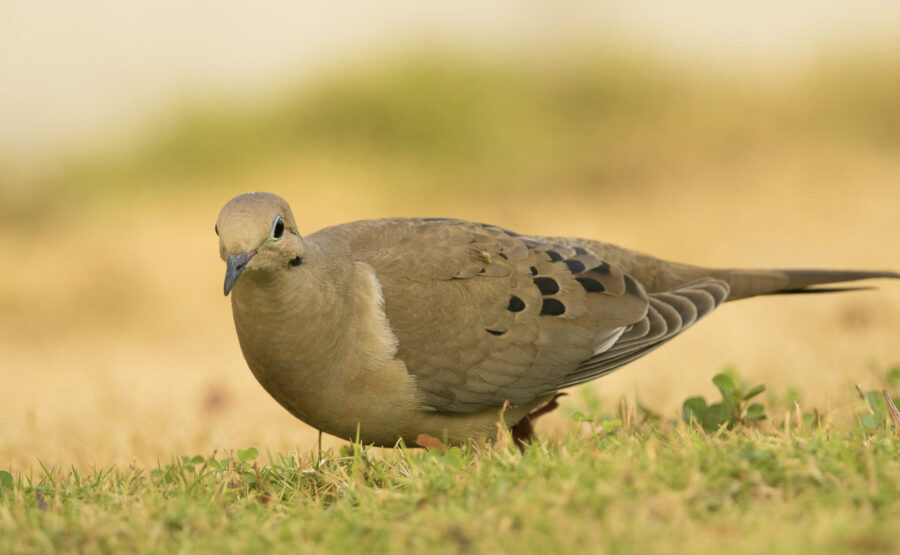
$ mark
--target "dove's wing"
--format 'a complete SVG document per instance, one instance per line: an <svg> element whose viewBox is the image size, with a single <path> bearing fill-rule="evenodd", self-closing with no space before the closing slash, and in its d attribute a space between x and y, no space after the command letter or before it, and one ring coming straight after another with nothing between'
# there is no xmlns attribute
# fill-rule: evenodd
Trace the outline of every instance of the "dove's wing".
<svg viewBox="0 0 900 555"><path fill-rule="evenodd" d="M715 278L700 279L665 292L648 294L638 279L623 272L620 265L597 255L598 245L565 243L544 238L523 236L497 227L454 220L374 220L330 228L322 233L341 235L349 242L353 259L371 264L382 286L387 317L399 342L398 357L405 362L430 407L440 411L465 412L500 406L505 402L526 403L555 390L600 376L644 354L678 334L713 309L728 296L728 284Z"/></svg>

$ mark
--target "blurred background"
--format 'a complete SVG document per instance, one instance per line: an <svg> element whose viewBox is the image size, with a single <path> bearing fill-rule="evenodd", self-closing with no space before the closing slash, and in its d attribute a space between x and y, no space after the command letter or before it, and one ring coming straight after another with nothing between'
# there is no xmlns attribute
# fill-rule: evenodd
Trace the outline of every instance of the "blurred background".
<svg viewBox="0 0 900 555"><path fill-rule="evenodd" d="M0 466L145 464L214 449L309 450L316 434L282 410L256 383L242 359L233 327L213 225L222 203L248 189L276 192L291 203L302 233L354 219L394 216L448 216L490 222L525 233L594 237L679 261L716 266L900 269L900 2L733 3L524 2L460 2L438 8L404 0L373 3L335 2L46 2L0 1L0 393ZM675 418L686 396L713 393L709 378L729 364L755 383L767 384L771 417L794 400L848 423L859 406L852 384L877 389L887 369L900 363L900 284L883 282L878 290L850 294L757 299L730 304L666 347L567 398L570 411L591 390L610 411L621 395ZM539 432L551 439L574 425L563 410L541 422Z"/></svg>

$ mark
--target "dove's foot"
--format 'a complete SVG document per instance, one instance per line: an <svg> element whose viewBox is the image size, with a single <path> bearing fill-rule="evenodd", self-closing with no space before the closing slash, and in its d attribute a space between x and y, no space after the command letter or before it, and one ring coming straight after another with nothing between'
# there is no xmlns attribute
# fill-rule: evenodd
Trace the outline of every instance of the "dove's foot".
<svg viewBox="0 0 900 555"><path fill-rule="evenodd" d="M517 423L511 427L511 433L517 447L523 452L526 443L534 441L536 437L534 432L533 423L537 418L554 410L559 406L556 399L567 394L563 393L558 393L548 402L530 413L524 417Z"/></svg>

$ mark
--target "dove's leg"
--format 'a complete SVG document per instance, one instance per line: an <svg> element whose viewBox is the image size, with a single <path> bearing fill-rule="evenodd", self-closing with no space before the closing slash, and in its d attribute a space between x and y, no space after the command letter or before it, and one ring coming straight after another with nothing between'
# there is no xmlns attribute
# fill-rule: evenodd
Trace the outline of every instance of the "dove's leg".
<svg viewBox="0 0 900 555"><path fill-rule="evenodd" d="M525 444L533 441L536 437L534 432L533 423L537 418L554 410L559 406L557 399L562 396L566 395L566 393L557 393L550 401L536 409L524 417L517 423L511 427L511 434L518 448L523 452Z"/></svg>

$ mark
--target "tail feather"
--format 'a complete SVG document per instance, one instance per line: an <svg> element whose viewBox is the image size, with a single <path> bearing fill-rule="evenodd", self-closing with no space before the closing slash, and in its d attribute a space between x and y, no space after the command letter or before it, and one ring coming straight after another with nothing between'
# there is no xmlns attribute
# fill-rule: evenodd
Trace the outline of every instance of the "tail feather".
<svg viewBox="0 0 900 555"><path fill-rule="evenodd" d="M788 277L789 281L787 289L804 289L814 285L855 281L866 279L881 278L900 278L900 274L888 271L867 271L845 270L780 270Z"/></svg>
<svg viewBox="0 0 900 555"><path fill-rule="evenodd" d="M821 285L879 278L900 279L900 273L891 271L831 270L807 269L777 269L771 270L749 269L716 269L662 260L651 256L604 243L589 242L584 245L601 254L606 259L619 265L625 272L639 280L648 293L659 293L672 290L699 279L713 277L729 284L730 292L726 300L734 300L753 296L815 292L833 292L859 289L855 287L814 287Z"/></svg>
<svg viewBox="0 0 900 555"><path fill-rule="evenodd" d="M727 270L716 276L729 282L732 290L727 300L731 300L762 295L838 292L871 289L871 287L814 287L820 285L880 278L896 279L900 278L900 273L888 271L826 270L806 270L791 269L787 270Z"/></svg>
<svg viewBox="0 0 900 555"><path fill-rule="evenodd" d="M813 287L802 289L789 289L777 291L766 295L783 295L806 294L833 293L846 292L863 291L874 290L878 288L871 286L849 286L845 287Z"/></svg>

